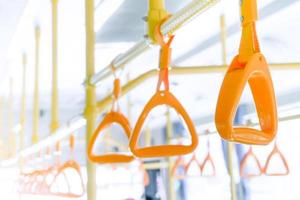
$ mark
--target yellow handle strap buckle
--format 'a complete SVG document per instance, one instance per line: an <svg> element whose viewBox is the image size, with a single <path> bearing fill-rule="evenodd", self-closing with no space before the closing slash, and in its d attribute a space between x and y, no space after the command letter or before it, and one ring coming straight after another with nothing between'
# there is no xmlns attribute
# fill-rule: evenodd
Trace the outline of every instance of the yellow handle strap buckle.
<svg viewBox="0 0 300 200"><path fill-rule="evenodd" d="M153 43L157 43L157 39L155 36L155 29L158 23L162 21L164 19L169 15L165 8L165 5L164 0L149 0L149 6L147 19L148 31L148 35L150 39L151 39Z"/></svg>

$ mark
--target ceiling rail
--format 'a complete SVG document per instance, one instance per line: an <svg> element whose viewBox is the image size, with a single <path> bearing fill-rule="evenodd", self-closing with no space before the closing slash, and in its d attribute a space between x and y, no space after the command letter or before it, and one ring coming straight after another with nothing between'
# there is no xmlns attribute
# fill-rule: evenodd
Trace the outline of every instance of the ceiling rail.
<svg viewBox="0 0 300 200"><path fill-rule="evenodd" d="M181 25L185 24L196 16L202 13L220 1L218 0L193 0L192 2L182 9L176 13L171 16L166 22L162 24L161 29L162 34L165 35L170 32L175 32ZM113 59L113 63L116 70L122 69L129 62L137 57L143 53L147 50L150 49L151 43L149 38L144 38L143 40L137 43L125 53L119 55ZM83 83L86 84L97 85L100 81L111 75L111 66L107 66L90 78L90 80L87 80Z"/></svg>

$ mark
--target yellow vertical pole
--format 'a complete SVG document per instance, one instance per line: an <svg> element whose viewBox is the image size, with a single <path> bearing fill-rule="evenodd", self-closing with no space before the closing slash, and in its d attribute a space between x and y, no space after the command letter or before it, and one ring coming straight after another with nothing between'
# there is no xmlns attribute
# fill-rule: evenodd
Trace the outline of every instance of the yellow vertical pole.
<svg viewBox="0 0 300 200"><path fill-rule="evenodd" d="M19 136L19 145L21 151L24 147L24 138L25 130L26 112L26 77L27 59L27 55L24 53L23 52L22 59L23 70L22 81L22 90L21 105L20 122L21 128Z"/></svg>
<svg viewBox="0 0 300 200"><path fill-rule="evenodd" d="M228 141L227 150L228 166L228 170L230 177L231 200L236 200L236 190L235 179L233 169L233 156L234 148L233 143L229 142ZM223 15L222 14L220 18L221 36L222 55L223 66L227 64L226 56L227 58L226 51L226 29L225 16Z"/></svg>
<svg viewBox="0 0 300 200"><path fill-rule="evenodd" d="M127 117L130 123L131 123L132 117L132 111L131 113L132 104L130 96L131 95L127 95ZM129 82L130 80L130 75L128 72L126 76L126 81Z"/></svg>
<svg viewBox="0 0 300 200"><path fill-rule="evenodd" d="M14 119L13 102L13 80L14 79L10 78L9 83L9 90L8 107L8 128L9 134L8 138L9 144L9 154L10 156L14 156L16 153L16 139L14 131L13 133Z"/></svg>
<svg viewBox="0 0 300 200"><path fill-rule="evenodd" d="M168 157L168 168L169 186L169 196L170 200L175 200L176 196L174 188L174 182L172 174L172 162L171 157ZM168 108L167 111L166 115L167 119L166 134L167 132L167 141L169 144L172 138L173 132L171 116L170 112L170 108Z"/></svg>
<svg viewBox="0 0 300 200"><path fill-rule="evenodd" d="M149 124L146 128L145 133L145 146L151 146L151 130L149 126Z"/></svg>
<svg viewBox="0 0 300 200"><path fill-rule="evenodd" d="M222 61L223 65L226 65L227 63L227 55L226 51L227 53L226 46L226 29L225 16L223 13L220 17L220 21L221 33L221 39Z"/></svg>
<svg viewBox="0 0 300 200"><path fill-rule="evenodd" d="M21 128L19 134L19 150L20 150L24 149L25 145L24 136L25 132L26 114L26 81L27 61L27 57L26 53L23 53L22 56L22 64L23 68L22 81L21 108L20 118L20 122ZM21 157L19 160L19 167L20 175L23 171L24 163L24 158ZM21 192L19 195L19 199L21 199Z"/></svg>
<svg viewBox="0 0 300 200"><path fill-rule="evenodd" d="M34 92L33 111L33 126L32 143L34 144L38 142L39 138L39 133L38 135L39 129L39 114L40 110L39 105L39 56L40 38L40 27L37 25L35 28L35 73L34 88Z"/></svg>
<svg viewBox="0 0 300 200"><path fill-rule="evenodd" d="M94 59L94 45L95 41L94 24L94 0L85 0L85 17L86 21L85 25L86 29L86 79L89 81L91 77L95 74ZM88 143L94 131L95 127L97 111L96 100L96 89L94 85L88 84L86 86L86 101L85 116L87 121L86 130L86 143ZM96 200L97 198L96 172L96 166L87 159L87 196L88 200Z"/></svg>
<svg viewBox="0 0 300 200"><path fill-rule="evenodd" d="M59 121L58 117L59 113L58 102L58 86L57 73L58 75L57 68L57 26L58 0L51 0L52 6L52 86L51 105L51 113L50 132L52 133L56 131L59 126Z"/></svg>

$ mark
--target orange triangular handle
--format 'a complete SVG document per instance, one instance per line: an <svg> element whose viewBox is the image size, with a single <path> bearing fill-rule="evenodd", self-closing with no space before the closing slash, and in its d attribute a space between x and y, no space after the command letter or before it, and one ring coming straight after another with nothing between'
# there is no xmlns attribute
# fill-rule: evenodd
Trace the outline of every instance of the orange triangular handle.
<svg viewBox="0 0 300 200"><path fill-rule="evenodd" d="M20 191L21 193L25 193L29 192L29 186L31 179L32 173L24 173L23 176L23 181L21 183L20 187Z"/></svg>
<svg viewBox="0 0 300 200"><path fill-rule="evenodd" d="M102 131L103 129L112 124L115 123L119 124L123 129L128 139L129 139L131 134L131 130L129 122L126 117L122 114L118 112L110 111L104 118L97 128L92 136L90 141L88 145L88 151L87 149L89 159L93 162L100 163L127 163L133 161L134 157L131 155L114 154L96 155L93 152L93 148L95 143L98 136Z"/></svg>
<svg viewBox="0 0 300 200"><path fill-rule="evenodd" d="M193 162L197 163L196 164L199 168L200 175L201 173L202 175L201 167L202 169L201 164L198 160L195 154L193 154L193 155L187 164L186 163L185 170L185 174L188 175L188 172Z"/></svg>
<svg viewBox="0 0 300 200"><path fill-rule="evenodd" d="M41 179L37 181L37 185L35 191L35 193L41 194L45 194L46 192L44 189L44 182L46 178L48 171L46 168L45 170L41 170L40 173Z"/></svg>
<svg viewBox="0 0 300 200"><path fill-rule="evenodd" d="M289 174L289 168L288 163L285 157L281 151L279 149L276 143L275 144L273 150L272 150L267 159L264 170L265 175L272 176L284 176ZM283 164L285 170L281 172L272 173L268 172L268 167L269 169L270 162L275 155L278 155L280 158Z"/></svg>
<svg viewBox="0 0 300 200"><path fill-rule="evenodd" d="M27 191L28 191L28 193L32 194L36 194L38 193L37 188L38 183L38 179L41 174L41 171L39 170L35 170L37 171L34 171L31 175L30 183L29 183Z"/></svg>
<svg viewBox="0 0 300 200"><path fill-rule="evenodd" d="M219 94L215 117L216 127L221 137L226 140L240 143L264 145L270 143L274 138L277 132L277 112L276 103L273 85L271 77L266 60L260 52L259 44L256 31L255 22L257 19L257 9L256 0L243 0L240 5L241 6L242 35L240 44L239 53L233 60L225 75ZM247 82L249 83L254 100L260 124L261 130L245 127L233 128L233 122L234 116L243 91Z"/></svg>
<svg viewBox="0 0 300 200"><path fill-rule="evenodd" d="M45 185L45 190L48 190L48 194L50 195L54 195L58 196L62 195L62 193L58 191L54 191L51 189L55 186L57 186L57 178L61 175L63 176L65 183L67 186L67 190L69 193L70 189L70 183L64 170L62 170L62 166L64 165L53 167L52 172L51 172L47 175L52 175L54 176L52 181L49 185Z"/></svg>
<svg viewBox="0 0 300 200"><path fill-rule="evenodd" d="M27 193L28 191L27 189L31 179L31 173L23 173L23 181L21 183L20 188L20 192L23 193Z"/></svg>
<svg viewBox="0 0 300 200"><path fill-rule="evenodd" d="M226 74L221 87L218 100L215 117L216 127L221 137L226 140L240 143L264 145L270 143L274 138L277 132L277 113L275 96L270 73L267 64L263 55L259 53L255 53L246 65L241 69L242 64L238 62L238 57L235 57ZM249 83L253 95L260 124L261 130L245 127L233 127L233 122L240 98L247 82Z"/></svg>
<svg viewBox="0 0 300 200"><path fill-rule="evenodd" d="M201 165L201 169L202 175L207 176L215 176L216 174L216 170L214 162L209 151L208 152L204 160ZM212 174L208 175L205 175L204 172L207 165L208 167L209 162L211 164L213 172L212 170Z"/></svg>
<svg viewBox="0 0 300 200"><path fill-rule="evenodd" d="M148 173L145 169L143 172L143 182L144 186L148 186L150 183L150 178Z"/></svg>
<svg viewBox="0 0 300 200"><path fill-rule="evenodd" d="M21 188L22 193L34 194L37 193L37 189L36 186L37 180L41 172L40 170L36 170L27 174L25 174L25 178L28 180L25 180L22 186L22 190Z"/></svg>
<svg viewBox="0 0 300 200"><path fill-rule="evenodd" d="M183 174L178 174L178 168L183 167L184 171L186 166L184 160L185 159L181 156L179 156L175 161L175 162L171 170L171 176L176 179L181 180L185 178L185 175Z"/></svg>
<svg viewBox="0 0 300 200"><path fill-rule="evenodd" d="M58 168L58 171L54 178L53 182L51 183L50 187L55 183L57 179L61 174L65 175L64 172L66 169L74 169L80 178L81 191L78 194L71 191L71 183L67 177L66 176L66 180L68 187L68 192L66 193L59 192L53 193L55 195L64 197L69 198L77 198L82 197L85 193L85 188L82 175L80 168L80 165L74 160L70 160L66 162Z"/></svg>
<svg viewBox="0 0 300 200"><path fill-rule="evenodd" d="M187 113L181 104L173 94L169 90L168 69L169 71L171 56L171 50L170 46L173 40L174 36L170 36L167 42L164 41L164 38L160 31L160 27L164 20L162 20L155 28L155 35L156 39L161 47L160 52L160 70L156 93L152 97L146 105L138 119L134 129L132 135L129 145L132 152L135 156L140 157L155 157L176 156L190 153L194 151L198 144L198 139L195 128L192 121ZM186 124L188 128L189 132L191 136L191 144L186 146L184 145L164 145L141 148L138 148L137 145L142 126L143 126L144 122L150 111L160 105L167 105L174 108L182 117ZM164 90L160 90L161 83L164 83L165 88Z"/></svg>
<svg viewBox="0 0 300 200"><path fill-rule="evenodd" d="M150 183L150 178L148 173L144 166L143 162L141 160L140 165L140 167L139 167L143 174L143 184L145 187L149 185Z"/></svg>
<svg viewBox="0 0 300 200"><path fill-rule="evenodd" d="M207 154L203 161L201 165L201 169L202 175L207 176L215 176L216 174L216 170L214 162L210 153L210 143L209 136L207 135L208 139L207 137ZM204 174L204 171L206 167L209 164L211 164L213 172L211 173L213 174L208 175ZM209 134L209 130L207 130L206 133L207 134Z"/></svg>
<svg viewBox="0 0 300 200"><path fill-rule="evenodd" d="M27 173L21 172L19 175L18 181L17 184L17 191L20 193L26 192L24 190L24 186L26 183L28 179L27 175L28 177L28 174Z"/></svg>
<svg viewBox="0 0 300 200"><path fill-rule="evenodd" d="M52 175L54 178L57 171L55 168L56 167L49 167L49 168L43 171L43 178L40 186L39 187L39 193L45 195L50 194L50 184L52 183L47 183L47 178Z"/></svg>
<svg viewBox="0 0 300 200"><path fill-rule="evenodd" d="M168 91L157 91L154 95L146 105L138 119L132 134L129 144L131 150L134 155L138 157L145 157L143 158L155 157L176 156L181 155L188 154L194 151L198 144L198 137L194 126L192 121L183 107L180 103L172 93ZM191 145L166 145L154 146L150 147L138 148L138 145L137 145L141 130L145 120L152 109L160 105L167 105L174 108L182 117L186 124L189 132L191 136Z"/></svg>
<svg viewBox="0 0 300 200"><path fill-rule="evenodd" d="M257 157L254 153L252 149L252 147L250 147L248 151L243 158L240 165L240 176L244 178L251 178L259 176L263 174L263 168L262 168L260 163ZM246 170L247 165L250 158L253 158L255 162L257 169L258 167L258 172L257 174L253 173L248 173Z"/></svg>

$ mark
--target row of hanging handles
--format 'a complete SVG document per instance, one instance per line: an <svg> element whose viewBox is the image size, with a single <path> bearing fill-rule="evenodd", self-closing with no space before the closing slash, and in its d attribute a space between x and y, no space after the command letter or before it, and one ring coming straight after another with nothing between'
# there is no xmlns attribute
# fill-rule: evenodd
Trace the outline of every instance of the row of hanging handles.
<svg viewBox="0 0 300 200"><path fill-rule="evenodd" d="M252 146L250 146L248 152L244 156L240 164L240 176L243 178L248 179L261 176L261 175L272 176L285 176L289 174L289 167L287 161L285 157L278 147L276 141L272 150L267 157L265 165L263 166L256 155L253 151ZM172 177L178 180L182 180L190 176L188 172L193 163L195 163L199 170L199 174L206 177L214 177L216 174L216 169L215 164L210 152L210 145L208 139L207 144L207 154L202 162L198 159L195 153L193 154L188 162L185 161L183 156L179 156L176 160L171 170ZM274 156L278 156L282 164L282 169L274 171L271 170L271 161L276 157ZM254 159L254 168L249 169L249 163L250 159ZM206 172L210 164L212 172L208 173ZM254 169L254 172L250 171Z"/></svg>
<svg viewBox="0 0 300 200"><path fill-rule="evenodd" d="M116 76L113 61L111 66L115 76L112 108L110 112L106 114L92 136L88 146L88 157L92 162L101 163L127 163L133 161L136 157L145 158L175 156L180 156L191 153L195 150L198 144L198 137L193 123L189 115L176 97L171 92L169 88L169 75L171 56L171 44L175 36L169 33L167 42L160 31L163 23L170 16L164 11L158 23L154 26L153 37L154 42L160 45L159 74L156 92L147 103L139 117L133 131L131 128L129 121L121 112L118 102L121 91L120 79ZM267 63L263 55L260 51L258 40L256 33L255 21L257 20L257 9L256 0L241 0L241 13L242 35L240 43L239 53L233 60L226 73L220 90L216 108L215 119L216 128L221 137L227 141L253 145L265 145L270 143L276 136L278 123L276 103L272 80ZM31 193L51 194L68 197L78 197L84 195L84 186L79 164L75 160L71 159L62 165L51 167L45 170L37 170L27 174L23 174L19 183L20 192ZM138 147L138 142L143 124L151 110L160 105L166 105L175 109L182 117L187 126L191 139L190 145L165 145L145 147ZM133 155L114 153L99 155L94 154L93 149L96 141L99 135L105 128L113 123L117 123L123 128L124 132L129 140L129 146ZM233 127L233 120L243 91L247 82L249 83L258 115L261 130L248 127ZM267 160L266 167L262 168L251 147L241 163L241 175L244 177L252 177L253 175L247 175L243 173L248 157L254 157L261 174L265 173L271 158L274 154L278 154L282 160L286 169L286 175L289 171L286 160L275 143L274 149ZM76 194L70 191L70 182L63 172L68 168L75 169L80 178L82 187L82 193ZM192 163L196 162L202 172L207 163L211 163L213 170L213 174L215 174L215 167L209 151L204 161L200 163L194 154L189 162L184 164L186 173ZM69 191L65 193L55 192L51 192L52 186L59 175L64 175ZM175 163L175 167L183 165L181 156ZM50 184L45 181L47 176L54 176L53 180ZM71 148L74 148L74 141L70 140ZM42 181L38 181L38 177L43 177ZM160 89L163 84L164 89ZM149 181L150 178L144 178Z"/></svg>
<svg viewBox="0 0 300 200"><path fill-rule="evenodd" d="M56 154L58 154L56 158L56 163L55 165L42 170L38 169L33 171L29 173L22 173L17 183L18 185L18 192L25 194L52 195L69 198L75 198L82 197L85 193L85 187L80 165L79 163L75 161L73 157L74 153L75 143L75 138L72 134L69 139L71 152L71 158L63 164L60 164L60 145L59 141L56 145ZM76 174L71 174L78 177L80 182L80 187L74 190L72 186L75 183L71 180L75 177L71 177L66 174L66 170L73 170ZM58 180L62 175L64 183L67 187L67 191L61 191L61 187L58 182ZM49 150L48 148L46 154L48 155L50 154ZM40 154L37 156L41 156L41 152Z"/></svg>
<svg viewBox="0 0 300 200"><path fill-rule="evenodd" d="M176 97L171 93L169 85L169 75L171 56L171 44L175 36L169 33L166 41L161 32L161 26L170 15L166 15L154 28L154 41L160 45L159 74L156 92L151 98L145 106L137 121L133 130L132 130L128 119L121 113L118 101L121 91L120 80L115 73L115 68L112 61L111 68L115 76L112 109L105 116L94 133L88 145L88 156L91 161L98 163L103 163L130 162L134 160L134 156L142 158L177 156L192 153L198 145L198 137L193 123L189 115ZM270 73L265 59L260 51L254 23L257 19L257 9L256 0L241 0L241 7L242 35L240 45L239 53L233 60L226 73L220 91L215 116L216 127L221 137L227 141L248 144L266 145L270 143L276 135L277 131L277 116L276 103L273 86ZM152 109L161 105L165 105L174 108L184 121L188 130L191 140L190 145L165 145L145 147L139 147L138 142L143 124L149 113ZM129 140L129 146L133 155L112 154L104 155L95 155L93 152L94 145L99 135L105 128L114 123L118 124L123 128L126 135ZM261 129L259 130L248 127L233 127L233 121L242 92L247 82L249 83L254 99ZM161 88L163 84L164 89Z"/></svg>
<svg viewBox="0 0 300 200"><path fill-rule="evenodd" d="M196 153L193 153L191 157L188 162L185 162L185 160L183 156L179 156L175 161L174 165L171 169L171 173L172 177L178 180L180 180L185 179L185 178L190 176L189 171L193 163L195 163L199 171L198 171L200 175L208 177L214 177L216 174L216 169L215 164L210 152L210 141L208 137L206 145L207 147L207 152L202 162L197 158ZM211 166L212 171L208 174L206 169L210 166ZM208 131L207 134L209 133Z"/></svg>
<svg viewBox="0 0 300 200"><path fill-rule="evenodd" d="M263 166L256 155L253 151L252 146L250 146L248 151L244 156L241 162L240 167L240 176L244 178L250 178L257 177L262 175L273 176L284 176L289 174L289 168L288 163L285 157L278 147L277 142L275 141L273 149L267 157L265 165ZM282 169L274 171L273 172L270 168L272 159L275 159L275 156L278 156L282 164ZM249 167L249 163L252 158L254 161L254 168L251 170L256 169L256 171L250 171Z"/></svg>

